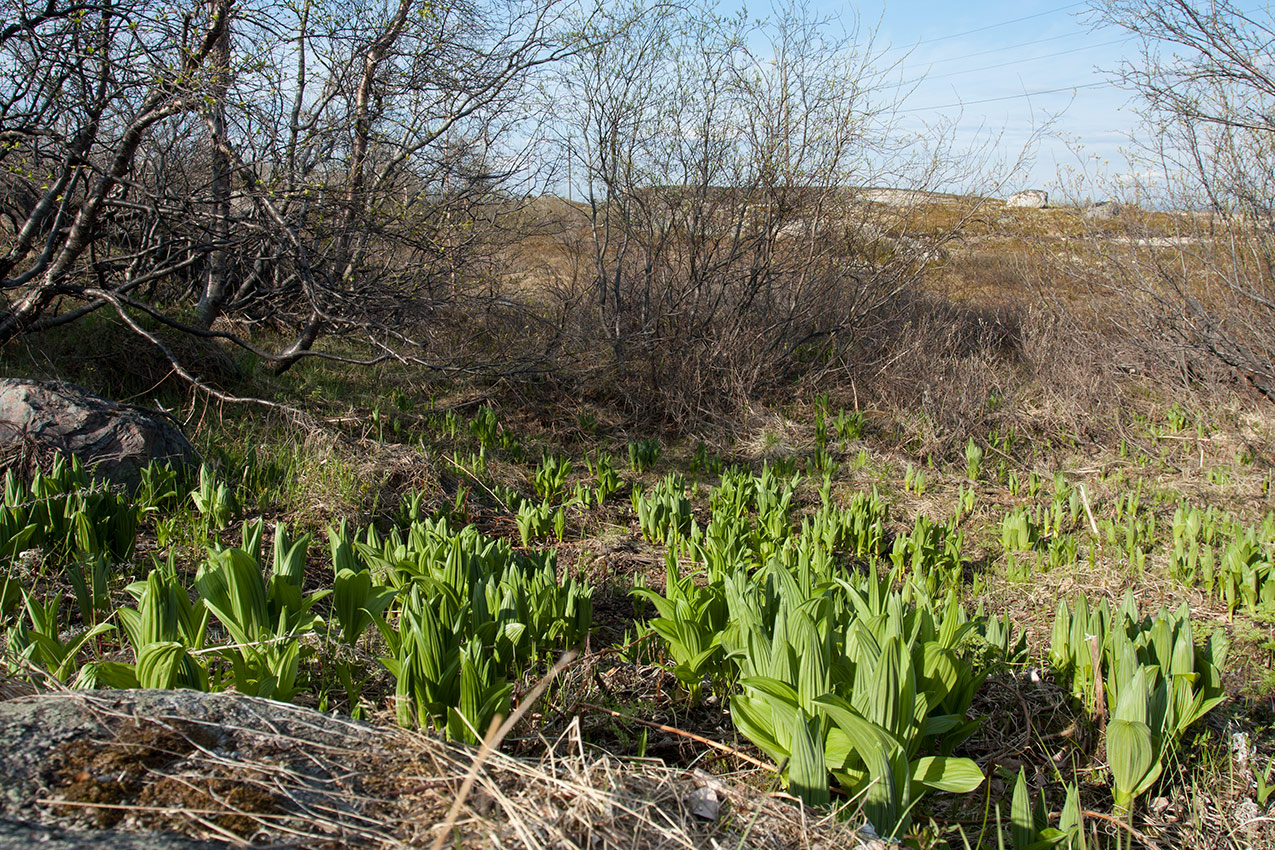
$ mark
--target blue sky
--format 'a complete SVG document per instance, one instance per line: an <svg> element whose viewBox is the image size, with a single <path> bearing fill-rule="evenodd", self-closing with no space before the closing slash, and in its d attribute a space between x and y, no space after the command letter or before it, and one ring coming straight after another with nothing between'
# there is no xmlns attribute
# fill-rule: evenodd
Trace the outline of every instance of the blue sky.
<svg viewBox="0 0 1275 850"><path fill-rule="evenodd" d="M1094 28L1086 17L1089 3L1039 0L952 3L929 0L889 0L882 5L859 4L860 25L877 29L878 45L887 45L886 60L899 59L903 79L924 78L902 104L905 125L914 127L943 118L955 121L959 143L972 144L999 136L998 153L1003 160L1013 160L1037 129L1049 122L1051 131L1036 141L1031 169L1005 187L1005 192L1026 188L1046 188L1058 192L1073 191L1077 173L1102 184L1132 171L1125 154L1139 122L1128 93L1110 84L1107 72L1118 68L1121 58L1137 47L1123 30ZM818 9L841 16L854 15L854 6L832 0L815 0ZM1102 194L1102 186L1085 185L1080 192Z"/></svg>

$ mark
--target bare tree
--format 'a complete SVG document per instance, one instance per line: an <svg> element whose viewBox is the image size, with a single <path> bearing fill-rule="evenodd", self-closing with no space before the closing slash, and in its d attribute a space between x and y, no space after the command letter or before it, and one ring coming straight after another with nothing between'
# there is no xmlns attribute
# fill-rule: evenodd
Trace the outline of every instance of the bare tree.
<svg viewBox="0 0 1275 850"><path fill-rule="evenodd" d="M611 359L594 361L620 373L620 386L635 404L646 404L675 422L732 413L756 391L792 382L794 375L843 365L845 353L871 334L870 322L887 319L889 303L923 272L934 244L905 236L906 209L870 203L862 191L888 178L894 186L917 175L883 177L899 158L891 121L899 95L867 29L847 33L798 4L779 4L768 22L718 15L711 6L669 11L603 40L561 65L559 113L568 121L564 139L586 202L589 241L564 294L570 302L591 305L583 334L608 340Z"/></svg>
<svg viewBox="0 0 1275 850"><path fill-rule="evenodd" d="M1113 273L1106 286L1132 306L1141 331L1165 340L1182 351L1184 370L1193 362L1223 366L1269 400L1275 400L1275 175L1275 76L1271 64L1275 27L1269 9L1249 12L1230 0L1197 3L1186 0L1111 0L1092 7L1095 22L1123 27L1140 41L1140 54L1116 71L1116 80L1136 94L1143 105L1142 160L1156 177L1140 188L1152 202L1176 211L1174 238L1132 240L1107 249Z"/></svg>
<svg viewBox="0 0 1275 850"><path fill-rule="evenodd" d="M14 22L0 32L0 72L16 83L0 104L0 137L5 143L0 159L24 194L35 202L13 218L21 222L7 251L0 258L0 285L8 299L0 316L0 343L32 327L60 297L80 298L88 286L99 285L108 274L121 277L120 292L128 292L178 266L166 254L155 264L151 246L126 246L122 254L103 250L102 237L117 215L135 219L147 215L145 201L131 197L131 176L138 156L156 125L197 109L210 58L229 24L231 0L209 3L202 15L161 17L139 3L32 3L18 2Z"/></svg>
<svg viewBox="0 0 1275 850"><path fill-rule="evenodd" d="M0 260L0 345L25 332L64 323L101 307L145 315L185 331L225 337L253 347L243 332L231 333L223 318L240 328L262 326L283 343L253 348L279 371L308 356L324 334L355 334L375 348L374 357L426 357L429 331L447 323L438 317L488 282L469 261L529 176L526 127L537 118L516 102L539 69L579 50L582 19L559 0L427 3L403 0L387 7L339 0L311 0L280 6L248 0L207 0L182 16L161 0L18 0L13 22L0 30L0 72L16 84L0 98L0 161L7 170L4 210L15 234Z"/></svg>
<svg viewBox="0 0 1275 850"><path fill-rule="evenodd" d="M0 261L0 344L103 308L187 332L233 340L281 371L309 356L335 357L317 343L327 335L360 339L366 362L393 357L443 368L548 368L548 347L567 339L575 356L619 376L618 388L649 396L666 417L683 418L716 412L810 370L844 370L881 324L898 321L890 306L932 263L945 234L911 235L906 206L873 203L863 190L876 185L931 190L946 174L933 165L900 177L893 107L901 95L866 30L845 32L797 2L778 5L768 22L719 14L711 4L599 6L565 0L406 0L370 5L350 0L203 0L181 16L160 0L19 0L15 23L0 28L0 73L19 82L0 97L0 161L7 170L2 212L15 233ZM524 197L537 192L561 155L585 192L583 252L555 313L534 290L503 287L493 254ZM546 343L511 361L508 342L542 333Z"/></svg>

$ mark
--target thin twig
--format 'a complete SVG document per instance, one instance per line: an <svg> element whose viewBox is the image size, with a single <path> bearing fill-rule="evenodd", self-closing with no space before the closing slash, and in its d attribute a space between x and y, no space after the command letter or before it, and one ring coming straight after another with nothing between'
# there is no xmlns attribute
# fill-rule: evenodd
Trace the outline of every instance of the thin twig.
<svg viewBox="0 0 1275 850"><path fill-rule="evenodd" d="M1099 532L1092 509L1089 502L1086 489L1083 483L1078 485L1078 488L1084 508L1089 520L1094 537L1099 537Z"/></svg>
<svg viewBox="0 0 1275 850"><path fill-rule="evenodd" d="M475 482L486 491L489 496L495 500L497 504L507 511L511 511L510 506L501 499L482 481L472 472L448 456L439 454L439 456L457 469L465 473Z"/></svg>
<svg viewBox="0 0 1275 850"><path fill-rule="evenodd" d="M714 748L768 771L778 773L779 769L773 765L764 762L746 754L730 746L690 732L654 722L642 720L623 713L587 702L579 702L579 706L608 714L612 716L650 728L684 737Z"/></svg>
<svg viewBox="0 0 1275 850"><path fill-rule="evenodd" d="M1111 823L1125 830L1136 839L1152 850L1159 850L1158 845L1153 842L1150 838L1130 825L1116 818L1109 815L1093 811L1085 810L1081 813L1083 817L1090 817L1107 822Z"/></svg>
<svg viewBox="0 0 1275 850"><path fill-rule="evenodd" d="M35 802L47 805L128 811L163 814L197 814L215 816L223 816L229 814L244 813L236 809L196 809L184 807L167 807L150 805L116 804L48 798L37 798ZM250 817L271 820L286 820L295 816L288 814L277 814L253 812Z"/></svg>
<svg viewBox="0 0 1275 850"><path fill-rule="evenodd" d="M486 759L499 745L549 685L552 680L574 661L577 652L571 650L564 654L554 666L525 697L517 707L498 729L499 715L494 717L491 726L471 764L464 780L437 834L432 850L441 850L448 834L450 833Z"/></svg>

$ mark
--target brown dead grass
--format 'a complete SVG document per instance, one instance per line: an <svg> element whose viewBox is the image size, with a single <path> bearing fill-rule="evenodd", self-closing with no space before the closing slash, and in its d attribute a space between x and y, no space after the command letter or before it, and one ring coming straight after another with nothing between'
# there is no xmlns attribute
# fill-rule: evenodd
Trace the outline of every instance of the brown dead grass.
<svg viewBox="0 0 1275 850"><path fill-rule="evenodd" d="M539 759L521 759L496 751L487 755L474 774L476 751L403 730L350 724L348 734L327 744L292 736L281 718L275 732L254 734L253 745L226 752L206 728L174 718L130 717L99 708L98 712L115 734L63 745L51 773L53 809L93 827L162 827L205 838L278 842L315 848L399 848L432 846L465 776L477 778L445 840L448 847L587 847L591 850L643 850L648 847L699 850L708 846L853 847L855 831L836 812L810 813L781 795L765 795L700 770L681 771L651 760L622 763L593 749L580 722L570 724L545 745ZM707 798L720 808L714 817L697 805ZM291 724L305 718L290 708ZM298 763L298 747L304 747L306 757Z"/></svg>

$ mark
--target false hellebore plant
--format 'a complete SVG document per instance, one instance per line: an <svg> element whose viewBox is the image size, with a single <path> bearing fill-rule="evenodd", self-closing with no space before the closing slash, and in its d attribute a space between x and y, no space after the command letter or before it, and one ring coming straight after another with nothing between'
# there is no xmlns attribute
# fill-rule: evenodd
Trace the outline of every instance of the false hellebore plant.
<svg viewBox="0 0 1275 850"><path fill-rule="evenodd" d="M837 617L838 601L832 591L800 601L796 582L779 581L780 605L770 630L759 617L740 612L739 648L732 654L741 662L743 692L731 699L732 718L741 732L786 768L791 791L812 806L830 801L829 773L852 795L860 798L867 818L881 835L898 835L909 829L911 808L926 789L968 793L985 779L974 761L949 755L954 745L974 730L965 713L981 679L955 649L973 628L953 599L938 619L931 607L905 605L902 592L884 591L872 575L866 592L847 583L840 584L850 605Z"/></svg>

